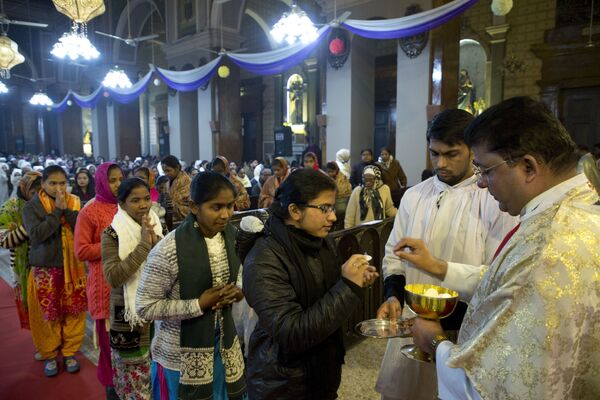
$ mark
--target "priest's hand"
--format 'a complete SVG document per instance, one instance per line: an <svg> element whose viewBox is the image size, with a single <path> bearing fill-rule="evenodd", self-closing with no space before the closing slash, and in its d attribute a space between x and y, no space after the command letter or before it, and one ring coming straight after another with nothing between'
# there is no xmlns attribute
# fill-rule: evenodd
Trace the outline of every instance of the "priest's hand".
<svg viewBox="0 0 600 400"><path fill-rule="evenodd" d="M441 280L445 278L448 266L447 262L431 255L427 247L423 241L419 239L404 237L397 244L394 248L394 254L400 258L409 262L418 268L435 276Z"/></svg>
<svg viewBox="0 0 600 400"><path fill-rule="evenodd" d="M440 320L429 320L421 318L415 318L414 322L411 328L414 343L424 352L434 356L433 352L432 343L433 339L437 336L444 336L444 332L439 321Z"/></svg>
<svg viewBox="0 0 600 400"><path fill-rule="evenodd" d="M400 302L395 296L391 296L380 306L377 312L377 319L392 319L390 320L400 319L402 311L402 307Z"/></svg>

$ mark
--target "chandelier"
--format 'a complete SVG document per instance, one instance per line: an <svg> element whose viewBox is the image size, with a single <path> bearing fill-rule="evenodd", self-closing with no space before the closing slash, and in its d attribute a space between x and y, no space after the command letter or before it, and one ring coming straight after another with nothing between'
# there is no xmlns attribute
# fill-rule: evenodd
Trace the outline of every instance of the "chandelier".
<svg viewBox="0 0 600 400"><path fill-rule="evenodd" d="M68 57L73 61L83 57L84 61L98 58L100 54L87 37L87 22L99 15L105 13L105 6L103 0L53 0L54 5L58 11L66 15L73 20L73 25L70 32L64 33L57 43L53 47L50 54L62 59Z"/></svg>
<svg viewBox="0 0 600 400"><path fill-rule="evenodd" d="M102 83L102 85L109 88L119 88L123 89L133 87L131 82L123 70L117 67L116 67L108 71Z"/></svg>
<svg viewBox="0 0 600 400"><path fill-rule="evenodd" d="M304 11L302 11L295 3L292 4L290 12L284 13L280 20L274 25L270 32L271 35L279 44L285 40L290 46L299 40L305 44L313 42L317 37L317 29Z"/></svg>
<svg viewBox="0 0 600 400"><path fill-rule="evenodd" d="M35 106L44 106L49 107L53 105L53 101L43 92L41 91L34 94L29 101L29 103Z"/></svg>
<svg viewBox="0 0 600 400"><path fill-rule="evenodd" d="M0 82L0 94L4 94L8 93L9 90L8 89L6 85L1 81Z"/></svg>
<svg viewBox="0 0 600 400"><path fill-rule="evenodd" d="M10 79L10 69L19 64L23 63L25 59L23 55L18 52L18 45L13 41L3 32L0 36L0 79Z"/></svg>
<svg viewBox="0 0 600 400"><path fill-rule="evenodd" d="M90 41L87 36L87 26L85 23L81 24L74 21L71 31L62 35L58 42L54 44L51 54L58 58L63 59L67 57L73 61L82 58L86 60L97 59L100 55L100 53Z"/></svg>
<svg viewBox="0 0 600 400"><path fill-rule="evenodd" d="M62 13L68 16L69 18L78 23L86 23L90 20L104 13L105 9L104 0L52 0L57 10Z"/></svg>

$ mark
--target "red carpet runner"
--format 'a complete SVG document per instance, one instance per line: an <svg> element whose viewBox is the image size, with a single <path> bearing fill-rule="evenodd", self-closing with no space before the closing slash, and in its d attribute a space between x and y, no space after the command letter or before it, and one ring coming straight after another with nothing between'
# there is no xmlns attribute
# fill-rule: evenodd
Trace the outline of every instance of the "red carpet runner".
<svg viewBox="0 0 600 400"><path fill-rule="evenodd" d="M60 363L60 373L56 377L48 378L43 375L43 362L34 360L34 349L29 331L20 328L12 289L0 278L0 400L27 400L32 399L55 400L63 399L92 400L106 399L105 391L96 378L96 367L78 352L77 357L81 364L81 371L75 374L70 374L65 371L62 363Z"/></svg>

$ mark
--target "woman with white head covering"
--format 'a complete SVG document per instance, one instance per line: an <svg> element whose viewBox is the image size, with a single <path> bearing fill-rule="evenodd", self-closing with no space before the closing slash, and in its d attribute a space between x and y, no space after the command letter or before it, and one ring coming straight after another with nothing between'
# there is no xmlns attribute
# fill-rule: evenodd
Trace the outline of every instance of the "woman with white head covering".
<svg viewBox="0 0 600 400"><path fill-rule="evenodd" d="M350 151L347 149L340 149L336 154L336 162L338 166L340 171L349 179L351 174L350 157Z"/></svg>
<svg viewBox="0 0 600 400"><path fill-rule="evenodd" d="M8 178L9 167L7 163L3 162L0 165L0 204L3 204L9 197Z"/></svg>
<svg viewBox="0 0 600 400"><path fill-rule="evenodd" d="M17 196L17 190L22 177L22 170L17 168L16 168L12 171L10 179L13 188L12 192L10 196L12 198L16 198Z"/></svg>
<svg viewBox="0 0 600 400"><path fill-rule="evenodd" d="M381 178L381 173L378 167L370 165L365 167L363 171L362 184L354 188L350 197L346 211L344 226L345 229L371 221L376 220L381 220L390 217L394 217L397 212L392 200L390 190L388 186L382 183Z"/></svg>

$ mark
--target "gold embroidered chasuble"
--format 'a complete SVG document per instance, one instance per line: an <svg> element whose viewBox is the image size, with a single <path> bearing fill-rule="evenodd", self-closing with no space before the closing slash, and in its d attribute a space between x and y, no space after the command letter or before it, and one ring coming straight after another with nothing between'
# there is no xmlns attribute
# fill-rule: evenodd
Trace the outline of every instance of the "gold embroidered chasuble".
<svg viewBox="0 0 600 400"><path fill-rule="evenodd" d="M461 329L457 346L453 347L447 367L463 369L482 399L600 399L600 206L594 205L599 197L585 184L579 184L545 209L522 221L520 228L485 272L473 297Z"/></svg>

